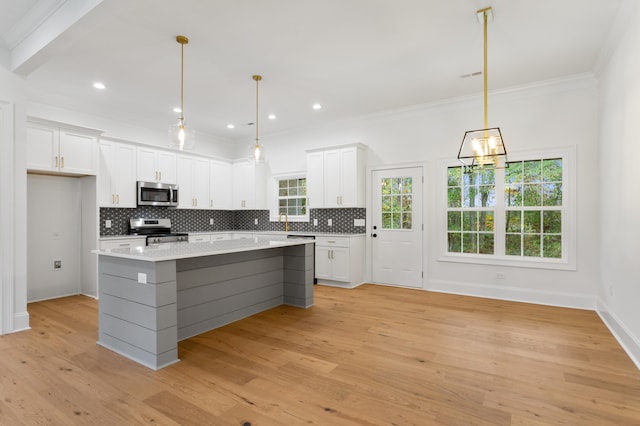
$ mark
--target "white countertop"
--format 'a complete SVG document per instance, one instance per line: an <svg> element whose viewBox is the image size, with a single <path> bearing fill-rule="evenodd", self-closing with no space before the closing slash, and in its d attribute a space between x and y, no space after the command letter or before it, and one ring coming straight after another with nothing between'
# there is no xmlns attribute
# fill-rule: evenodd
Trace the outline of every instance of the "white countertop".
<svg viewBox="0 0 640 426"><path fill-rule="evenodd" d="M153 262L223 254L266 249L278 247L284 247L304 244L313 243L313 240L290 239L274 237L275 238L255 238L228 240L218 240L210 242L186 243L176 243L156 245L140 247L109 249L105 250L94 250L93 253L100 255Z"/></svg>
<svg viewBox="0 0 640 426"><path fill-rule="evenodd" d="M190 235L204 235L227 234L245 234L250 235L257 234L262 236L267 235L277 237L285 237L288 235L297 235L302 236L311 235L323 237L347 237L352 238L365 236L365 233L339 233L317 232L310 232L296 231L292 232L274 231L261 231L257 230L253 231L243 230L232 230L228 231L200 231L184 232ZM141 238L146 238L145 236L127 235L118 235L116 236L102 236L98 239L102 241L122 239Z"/></svg>

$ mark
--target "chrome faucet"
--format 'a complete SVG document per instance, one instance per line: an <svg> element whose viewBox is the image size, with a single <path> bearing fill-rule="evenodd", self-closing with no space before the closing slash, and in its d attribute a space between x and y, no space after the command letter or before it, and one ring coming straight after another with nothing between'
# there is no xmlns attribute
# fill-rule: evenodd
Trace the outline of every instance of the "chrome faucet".
<svg viewBox="0 0 640 426"><path fill-rule="evenodd" d="M285 232L288 232L289 230L288 212L286 213L285 214ZM282 220L282 213L279 214L279 220L277 221L281 222Z"/></svg>

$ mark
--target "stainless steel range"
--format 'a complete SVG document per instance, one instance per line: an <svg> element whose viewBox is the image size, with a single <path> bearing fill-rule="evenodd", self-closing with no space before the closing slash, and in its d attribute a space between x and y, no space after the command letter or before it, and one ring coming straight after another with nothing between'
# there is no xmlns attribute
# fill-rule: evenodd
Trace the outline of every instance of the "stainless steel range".
<svg viewBox="0 0 640 426"><path fill-rule="evenodd" d="M130 235L142 235L146 236L146 245L162 244L166 243L183 242L188 242L188 233L171 233L171 223L170 219L149 219L139 218L137 219L130 219L129 231Z"/></svg>

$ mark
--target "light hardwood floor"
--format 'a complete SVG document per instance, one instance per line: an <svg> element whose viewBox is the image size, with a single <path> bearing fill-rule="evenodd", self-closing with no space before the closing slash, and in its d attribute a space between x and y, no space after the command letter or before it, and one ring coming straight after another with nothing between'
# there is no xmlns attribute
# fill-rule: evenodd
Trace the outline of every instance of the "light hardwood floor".
<svg viewBox="0 0 640 426"><path fill-rule="evenodd" d="M349 290L315 286L315 306L307 310L283 306L179 343L180 362L156 373L97 345L97 301L80 296L29 304L32 330L0 337L0 425L140 424L277 425L315 424L320 425L640 425L640 373L594 312L474 298L370 285Z"/></svg>

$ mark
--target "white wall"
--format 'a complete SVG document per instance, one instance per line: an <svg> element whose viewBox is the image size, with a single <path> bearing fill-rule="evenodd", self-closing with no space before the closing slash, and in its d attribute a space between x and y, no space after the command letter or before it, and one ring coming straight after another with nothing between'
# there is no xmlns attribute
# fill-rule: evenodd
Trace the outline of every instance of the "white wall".
<svg viewBox="0 0 640 426"><path fill-rule="evenodd" d="M640 276L638 266L640 251L640 176L638 172L640 161L640 144L639 140L640 104L640 7L633 5L623 10L626 30L615 45L609 61L600 77L600 98L601 120L600 140L601 178L601 214L600 229L602 236L600 251L601 268L598 310L640 368Z"/></svg>
<svg viewBox="0 0 640 426"><path fill-rule="evenodd" d="M590 74L489 94L489 125L500 126L509 152L514 153L536 149L553 149L559 147L574 147L577 152L577 227L578 241L576 271L566 271L447 263L436 260L443 253L436 244L444 229L437 217L444 207L436 179L440 160L455 158L465 130L482 128L482 96L454 100L352 120L331 126L262 137L262 141L266 147L272 172L279 173L304 169L305 159L304 149L359 142L369 146L368 161L369 166L403 163L424 162L427 166L425 181L425 213L426 247L424 259L425 271L425 289L593 309L595 305L598 270L598 209L599 201L597 135L597 88L595 78ZM507 279L496 281L497 272L505 273Z"/></svg>

